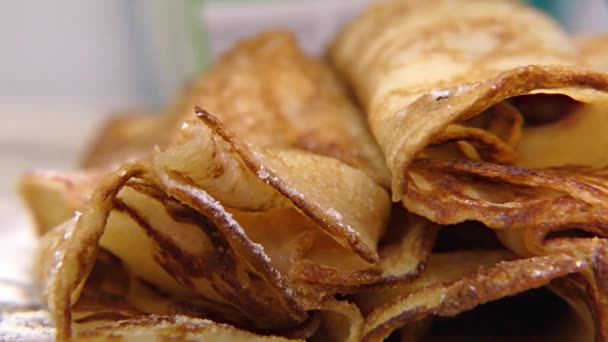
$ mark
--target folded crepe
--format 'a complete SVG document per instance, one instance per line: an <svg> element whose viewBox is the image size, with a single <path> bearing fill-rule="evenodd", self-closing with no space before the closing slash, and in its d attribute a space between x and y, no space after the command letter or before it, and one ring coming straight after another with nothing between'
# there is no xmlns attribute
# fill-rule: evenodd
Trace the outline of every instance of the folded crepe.
<svg viewBox="0 0 608 342"><path fill-rule="evenodd" d="M480 244L479 238L471 236L475 231L462 226L453 226L442 230L466 230L471 244L453 241L447 250L436 249L431 256L424 271L409 283L401 283L396 286L357 293L354 298L365 318L360 338L365 341L381 341L392 334L399 334L404 341L442 340L485 341L489 340L514 341L558 340L563 341L584 341L605 340L605 327L595 320L598 311L605 302L599 293L603 290L599 286L606 280L602 270L608 245L604 239L589 239L585 250L578 248L576 254L555 252L544 256L521 257L498 246ZM589 282L587 276L589 270L595 271L589 275L595 281Z"/></svg>
<svg viewBox="0 0 608 342"><path fill-rule="evenodd" d="M382 288L411 279L422 270L437 229L429 221L396 209L389 222L391 207L387 190L389 175L377 146L365 127L363 119L327 66L302 54L291 34L272 32L238 44L189 88L188 112L167 115L183 122L169 136L171 143L116 167L101 161L96 170L112 170L99 179L92 194L85 190L79 194L89 200L77 205L81 213L43 235L36 263L36 277L40 292L55 321L58 340L102 336L114 328L116 336L134 338L159 331L171 338L176 322L189 326L207 325L209 320L262 334L306 339L317 331L336 341L357 341L363 320L358 307L348 301L334 298L335 293L354 293L362 289ZM190 336L206 337L207 330L188 329ZM162 327L145 328L149 321L162 322ZM234 334L220 324L218 334Z"/></svg>
<svg viewBox="0 0 608 342"><path fill-rule="evenodd" d="M116 167L127 160L132 160L144 158L149 154L154 145L167 144L173 127L177 123L168 115L158 115L158 113L145 113L133 112L116 114L105 123L84 155L81 164L82 168L91 168ZM179 106L177 103L168 109Z"/></svg>
<svg viewBox="0 0 608 342"><path fill-rule="evenodd" d="M344 91L328 68L320 63L312 62L296 47L292 36L274 32L255 40L243 42L233 50L225 53L210 70L186 87L166 109L164 115L154 115L150 113L122 114L110 119L102 128L83 158L82 166L88 174L100 175L99 170L114 170L122 163L148 157L156 145L164 145L179 138L182 122L193 119L195 106L203 106L205 110L215 115L238 136L259 147L299 149L334 158L364 171L384 187L389 187L390 176L381 153L370 134L360 113L346 96ZM65 197L69 187L57 183L56 171L50 176L47 171L33 172L22 180L21 193L49 193L58 198ZM46 212L45 207L38 210L32 206L55 205L31 200L32 196L25 194L26 202L34 212ZM38 231L43 232L49 229L49 225L37 219ZM273 37L278 44L270 49L265 48ZM70 217L63 215L64 221ZM68 175L59 178L67 179Z"/></svg>
<svg viewBox="0 0 608 342"><path fill-rule="evenodd" d="M606 265L605 239L607 235L608 182L606 150L608 139L604 131L608 124L608 76L582 54L552 20L519 2L494 0L438 1L397 0L380 2L349 23L332 44L328 56L336 70L349 84L367 115L369 125L383 152L392 174L392 196L411 212L441 224L455 224L474 219L497 231L502 242L522 258L540 257L555 258L562 254L586 260L586 266L565 273L575 272L551 288L575 307L585 306L597 340L605 340L608 323L607 287L602 270ZM366 330L396 328L385 321L371 321L368 317ZM390 306L388 318L409 312L402 306ZM446 314L438 306L433 314Z"/></svg>
<svg viewBox="0 0 608 342"><path fill-rule="evenodd" d="M29 171L22 175L19 186L20 193L31 214L36 233L40 236L70 218L74 212L84 208L96 186L103 174L101 170L68 171L50 170L42 170L37 169Z"/></svg>

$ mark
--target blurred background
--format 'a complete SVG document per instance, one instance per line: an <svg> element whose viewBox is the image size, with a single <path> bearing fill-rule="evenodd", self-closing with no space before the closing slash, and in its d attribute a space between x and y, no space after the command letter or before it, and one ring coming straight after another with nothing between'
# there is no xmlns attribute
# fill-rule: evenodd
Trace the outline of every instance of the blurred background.
<svg viewBox="0 0 608 342"><path fill-rule="evenodd" d="M159 109L173 97L182 84L204 69L213 58L235 40L268 27L287 27L297 32L303 45L312 53L318 53L338 26L371 1L367 0L251 0L247 1L159 0L62 0L46 1L23 0L0 2L0 183L0 214L15 211L14 190L18 174L26 168L37 167L67 168L72 166L101 120L116 112L138 109L153 111ZM552 14L573 34L584 34L608 30L608 0L550 1L529 1Z"/></svg>

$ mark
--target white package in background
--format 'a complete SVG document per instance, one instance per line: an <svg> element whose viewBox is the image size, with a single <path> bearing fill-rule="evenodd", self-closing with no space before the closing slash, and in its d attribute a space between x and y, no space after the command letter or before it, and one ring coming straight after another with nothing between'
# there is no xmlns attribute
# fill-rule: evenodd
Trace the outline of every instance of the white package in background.
<svg viewBox="0 0 608 342"><path fill-rule="evenodd" d="M273 0L269 1L206 1L201 8L201 17L207 40L206 42L207 56L212 59L231 47L236 41L252 36L262 31L270 29L286 29L294 32L297 36L301 46L310 54L317 55L321 53L340 27L370 4L374 0L334 0L282 1Z"/></svg>
<svg viewBox="0 0 608 342"><path fill-rule="evenodd" d="M575 1L569 0L561 0L556 3L556 15L565 28L574 35L585 35L598 34L604 32L608 32L608 0L579 0Z"/></svg>

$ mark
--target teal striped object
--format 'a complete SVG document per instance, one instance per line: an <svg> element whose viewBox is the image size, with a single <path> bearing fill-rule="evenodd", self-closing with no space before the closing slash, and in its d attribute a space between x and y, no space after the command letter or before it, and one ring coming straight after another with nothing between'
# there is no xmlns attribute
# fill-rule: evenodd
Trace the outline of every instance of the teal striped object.
<svg viewBox="0 0 608 342"><path fill-rule="evenodd" d="M608 32L608 0L579 0L575 1L571 0L528 0L527 2L553 16L562 26L567 31L573 34L590 34L602 32Z"/></svg>
<svg viewBox="0 0 608 342"><path fill-rule="evenodd" d="M538 8L543 10L557 19L558 21L563 22L563 9L562 11L564 1L560 0L528 0L529 3Z"/></svg>

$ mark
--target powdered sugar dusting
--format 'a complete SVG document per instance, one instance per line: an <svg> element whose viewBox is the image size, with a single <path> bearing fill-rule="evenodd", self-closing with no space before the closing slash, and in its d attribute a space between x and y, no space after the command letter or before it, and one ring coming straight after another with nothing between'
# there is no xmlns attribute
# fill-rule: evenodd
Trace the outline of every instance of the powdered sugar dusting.
<svg viewBox="0 0 608 342"><path fill-rule="evenodd" d="M467 84L460 84L457 89L455 93L453 94L456 96L461 94L465 92L468 92L471 88L471 86Z"/></svg>
<svg viewBox="0 0 608 342"><path fill-rule="evenodd" d="M433 96L435 100L437 100L449 97L451 95L451 91L448 89L432 89L431 91L431 95Z"/></svg>
<svg viewBox="0 0 608 342"><path fill-rule="evenodd" d="M64 228L64 233L61 240L56 242L53 247L54 251L52 257L53 255L53 262L52 267L49 268L46 276L44 279L45 281L42 287L43 291L45 292L49 291L53 281L55 281L56 276L59 271L63 265L63 261L66 252L66 248L61 248L60 245L66 243L71 237L78 221L81 215L80 212L76 211L73 216L73 218L67 221L62 224Z"/></svg>
<svg viewBox="0 0 608 342"><path fill-rule="evenodd" d="M263 166L262 165L258 171L257 170L257 175L260 179L265 180L270 176L269 174Z"/></svg>
<svg viewBox="0 0 608 342"><path fill-rule="evenodd" d="M460 84L455 90L449 89L432 89L430 93L436 101L437 100L443 99L452 96L458 96L462 94L471 90L472 86L469 84Z"/></svg>
<svg viewBox="0 0 608 342"><path fill-rule="evenodd" d="M243 229L234 219L231 214L226 211L220 203L203 190L188 184L180 183L170 178L164 173L161 177L164 183L172 187L191 194L191 198L212 209L213 214L216 219L223 220L233 233L241 237L240 241L248 245L249 249L266 265L268 265L275 278L283 280L283 276L272 265L271 260L264 250L263 246L250 240Z"/></svg>
<svg viewBox="0 0 608 342"><path fill-rule="evenodd" d="M2 318L0 321L0 341L50 341L54 340L55 331L48 313L46 310L27 310L29 311L2 312Z"/></svg>
<svg viewBox="0 0 608 342"><path fill-rule="evenodd" d="M341 214L336 210L334 208L330 208L326 210L326 214L335 219L338 221L341 221L343 218L342 214Z"/></svg>
<svg viewBox="0 0 608 342"><path fill-rule="evenodd" d="M303 201L305 198L305 196L301 193L293 188L285 184L282 184L282 190L285 191L290 198L298 198L298 199ZM276 178L277 183L279 181L278 177L275 177L272 179L275 180L274 178Z"/></svg>
<svg viewBox="0 0 608 342"><path fill-rule="evenodd" d="M346 231L348 235L354 236L356 238L360 238L360 233L353 228L349 225L346 225L341 222L338 222L338 226Z"/></svg>

